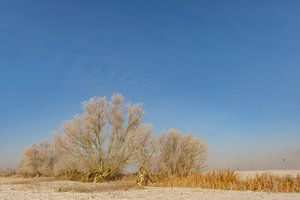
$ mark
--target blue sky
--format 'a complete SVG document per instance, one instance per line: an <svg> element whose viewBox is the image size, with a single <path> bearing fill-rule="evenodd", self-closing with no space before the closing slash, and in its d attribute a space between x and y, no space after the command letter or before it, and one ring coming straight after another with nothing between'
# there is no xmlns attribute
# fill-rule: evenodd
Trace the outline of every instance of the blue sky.
<svg viewBox="0 0 300 200"><path fill-rule="evenodd" d="M300 22L299 1L138 1L72 1L60 0L44 1L0 0L0 148L0 168L8 167L16 165L23 149L34 141L51 138L51 132L55 131L64 121L81 112L81 102L92 96L109 96L114 92L121 92L129 102L142 102L145 110L144 121L154 124L154 134L158 135L163 130L174 127L202 138L207 142L209 150L209 166L215 168L221 167L242 168L300 168L300 89ZM287 157L287 163L280 163L282 157Z"/></svg>

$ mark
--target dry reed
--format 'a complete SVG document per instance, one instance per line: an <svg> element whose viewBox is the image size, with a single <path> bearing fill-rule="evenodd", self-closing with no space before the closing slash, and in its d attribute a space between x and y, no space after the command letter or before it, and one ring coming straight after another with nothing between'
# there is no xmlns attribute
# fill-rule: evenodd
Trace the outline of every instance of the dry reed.
<svg viewBox="0 0 300 200"><path fill-rule="evenodd" d="M112 182L102 183L98 183L94 184L84 183L75 185L73 184L68 184L61 186L57 189L57 192L71 192L84 193L103 192L120 191L118 190L126 191L132 189L136 189L138 188L135 184L130 182L126 182L122 181L123 182L115 181L110 181Z"/></svg>
<svg viewBox="0 0 300 200"><path fill-rule="evenodd" d="M234 171L228 170L223 170L221 171L212 171L194 174L184 177L174 176L162 178L157 178L153 186L166 187L197 187L211 189L234 190L250 190L254 191L277 192L300 192L300 176L298 173L297 177L285 176L278 176L268 173L257 175L253 178L249 178L243 179L237 175Z"/></svg>

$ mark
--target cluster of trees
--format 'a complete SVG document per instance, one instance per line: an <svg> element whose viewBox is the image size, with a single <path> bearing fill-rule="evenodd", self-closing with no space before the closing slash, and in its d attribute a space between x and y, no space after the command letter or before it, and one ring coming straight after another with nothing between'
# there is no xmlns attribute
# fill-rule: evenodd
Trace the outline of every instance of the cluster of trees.
<svg viewBox="0 0 300 200"><path fill-rule="evenodd" d="M203 168L206 157L206 148L204 143L199 139L187 134L181 134L179 130L173 129L163 132L156 140L152 135L152 129L151 125L142 123L143 110L139 104L126 104L122 95L118 94L114 94L109 101L104 97L93 97L83 103L83 114L77 115L72 119L65 122L60 130L53 135L53 141L49 142L45 141L32 145L25 150L18 172L24 176L64 176L70 179L83 179L87 181L99 182L116 178L123 173L125 169L145 167L152 173L160 175L172 175L185 176L191 173L199 171Z"/></svg>

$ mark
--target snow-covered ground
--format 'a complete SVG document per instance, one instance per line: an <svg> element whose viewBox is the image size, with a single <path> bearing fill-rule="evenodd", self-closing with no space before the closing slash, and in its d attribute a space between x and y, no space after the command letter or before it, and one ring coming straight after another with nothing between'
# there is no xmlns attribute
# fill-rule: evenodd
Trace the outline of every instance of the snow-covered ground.
<svg viewBox="0 0 300 200"><path fill-rule="evenodd" d="M216 200L272 200L300 200L300 193L277 193L263 192L241 191L231 191L206 189L186 188L166 188L152 187L138 188L134 187L130 189L109 189L108 185L103 185L104 186L102 190L90 191L86 191L81 193L72 191L64 192L59 192L59 188L69 188L73 186L77 188L102 187L102 185L91 183L83 183L68 181L56 181L45 179L34 179L12 178L0 178L0 200L35 200L39 199L44 200L48 200L52 199L59 200L77 200L100 199L166 199L175 200L179 199ZM294 171L271 171L273 174L282 175L287 175L296 176L300 171L292 170ZM264 173L269 171L242 171L244 172L237 172L242 176L246 177L253 176L258 173Z"/></svg>

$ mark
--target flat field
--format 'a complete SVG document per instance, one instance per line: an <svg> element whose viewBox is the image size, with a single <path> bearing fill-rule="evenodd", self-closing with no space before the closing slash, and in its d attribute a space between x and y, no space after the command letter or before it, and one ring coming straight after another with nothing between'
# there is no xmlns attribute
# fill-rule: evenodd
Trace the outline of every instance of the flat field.
<svg viewBox="0 0 300 200"><path fill-rule="evenodd" d="M264 192L242 191L218 190L194 188L181 188L143 187L137 187L131 184L113 182L96 184L97 183L85 183L70 181L60 181L49 178L36 178L28 179L22 178L0 177L0 200L34 200L39 199L48 200L52 199L63 200L76 200L99 199L166 199L175 200L179 199L216 200L258 200L262 199L267 200L300 200L300 193L276 193ZM296 176L300 171L295 170L291 171L283 171L270 171L272 174L285 176L286 175ZM264 173L269 171L245 171L236 173L246 177L250 176L254 176L258 173Z"/></svg>

